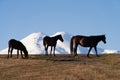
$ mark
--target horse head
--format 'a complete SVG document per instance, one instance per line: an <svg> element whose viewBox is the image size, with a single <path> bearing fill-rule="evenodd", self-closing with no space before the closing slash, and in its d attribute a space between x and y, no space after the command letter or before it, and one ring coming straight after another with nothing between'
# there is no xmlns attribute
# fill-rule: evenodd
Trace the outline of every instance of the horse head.
<svg viewBox="0 0 120 80"><path fill-rule="evenodd" d="M64 41L61 35L58 35L59 39L59 40L63 42Z"/></svg>
<svg viewBox="0 0 120 80"><path fill-rule="evenodd" d="M28 52L26 48L23 50L25 57L26 58L28 58Z"/></svg>
<svg viewBox="0 0 120 80"><path fill-rule="evenodd" d="M105 35L102 35L102 39L101 39L106 45L106 39Z"/></svg>

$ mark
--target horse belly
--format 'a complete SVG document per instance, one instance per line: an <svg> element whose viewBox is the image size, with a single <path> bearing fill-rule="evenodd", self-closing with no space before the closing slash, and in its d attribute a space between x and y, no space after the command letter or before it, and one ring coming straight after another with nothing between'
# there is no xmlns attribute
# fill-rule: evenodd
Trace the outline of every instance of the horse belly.
<svg viewBox="0 0 120 80"><path fill-rule="evenodd" d="M92 42L91 42L87 40L83 40L85 39L81 40L80 41L80 45L84 47L88 47L92 46Z"/></svg>

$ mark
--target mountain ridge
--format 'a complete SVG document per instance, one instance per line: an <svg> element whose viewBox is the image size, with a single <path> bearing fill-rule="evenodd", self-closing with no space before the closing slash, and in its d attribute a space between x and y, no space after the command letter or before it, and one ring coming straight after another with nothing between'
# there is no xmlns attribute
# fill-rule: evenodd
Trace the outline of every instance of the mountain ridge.
<svg viewBox="0 0 120 80"><path fill-rule="evenodd" d="M47 35L41 32L35 32L31 34L21 40L20 40L26 47L30 55L31 54L44 54L45 53L43 43L43 38ZM57 43L55 53L58 54L70 54L69 43L70 45L70 40L73 35L70 34L66 32L58 32L50 36L54 36L60 34L61 34L64 40L64 42L62 42L58 40ZM101 53L99 54L104 53L118 53L118 51L116 50L107 50L97 47L98 51L98 53ZM87 54L88 50L88 48L83 47L79 46L78 49L77 53ZM3 54L7 53L7 48L1 51L0 52L1 53L5 53ZM94 49L92 49L91 53L93 53L91 54L95 53ZM14 52L12 53L15 53L15 49ZM50 47L49 50L50 52Z"/></svg>

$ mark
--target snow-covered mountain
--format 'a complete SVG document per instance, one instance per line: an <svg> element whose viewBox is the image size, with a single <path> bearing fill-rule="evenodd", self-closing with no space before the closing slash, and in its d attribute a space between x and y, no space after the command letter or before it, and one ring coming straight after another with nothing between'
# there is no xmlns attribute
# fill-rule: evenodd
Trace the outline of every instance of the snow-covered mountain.
<svg viewBox="0 0 120 80"><path fill-rule="evenodd" d="M26 47L30 55L31 54L44 54L45 53L43 43L43 39L46 35L46 34L39 32L35 33L33 33L24 38L25 39L20 40ZM70 44L70 40L73 35L70 34L65 32L58 32L53 35L50 36L54 36L60 34L61 34L64 40L64 42L62 42L58 40L57 43L56 49L55 53L60 54L69 54L70 52L69 46ZM101 48L96 48L98 49L98 53L117 53L117 50L105 50ZM78 53L82 53L86 54L88 51L88 49L84 47L79 46L78 49L77 53L78 51ZM3 50L0 52L0 54L7 54L7 48ZM94 48L91 52L91 53L95 53L94 50ZM16 51L15 49L13 53L17 52ZM49 49L50 51L50 48Z"/></svg>

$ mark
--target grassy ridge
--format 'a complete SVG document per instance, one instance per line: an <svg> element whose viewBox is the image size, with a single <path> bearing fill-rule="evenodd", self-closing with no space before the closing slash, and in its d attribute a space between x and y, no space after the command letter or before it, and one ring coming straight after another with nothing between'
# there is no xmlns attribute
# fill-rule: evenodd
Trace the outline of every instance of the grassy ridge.
<svg viewBox="0 0 120 80"><path fill-rule="evenodd" d="M87 58L86 55L83 55L81 54L77 57L72 57L69 55L56 55L55 57L51 56L37 55L31 55L29 59L20 59L22 58L16 59L16 55L15 57L14 55L12 59L8 59L7 60L6 55L1 55L0 58L0 80L119 80L120 78L120 55L118 54L109 54L100 55L100 57L97 57L93 55L89 55L91 56L91 58Z"/></svg>

